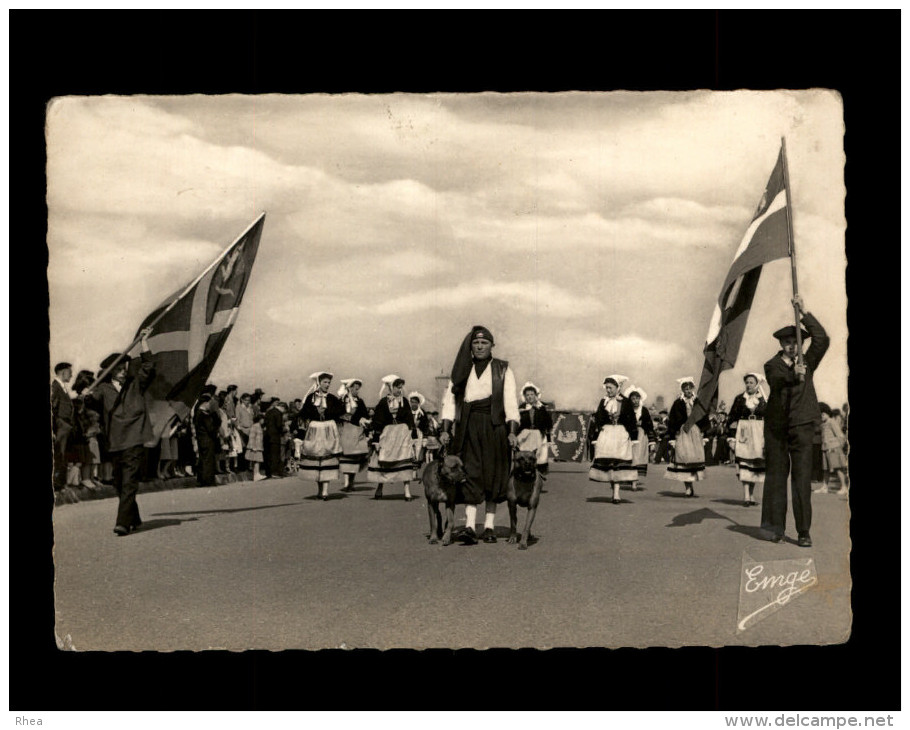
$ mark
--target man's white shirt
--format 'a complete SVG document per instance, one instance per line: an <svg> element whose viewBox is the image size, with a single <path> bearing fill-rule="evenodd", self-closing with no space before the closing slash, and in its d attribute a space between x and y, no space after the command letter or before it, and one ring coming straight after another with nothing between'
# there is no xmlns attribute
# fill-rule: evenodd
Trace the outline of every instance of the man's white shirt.
<svg viewBox="0 0 910 730"><path fill-rule="evenodd" d="M492 362L478 379L473 365L466 383L464 402L471 402L485 399L492 396ZM507 367L504 374L503 401L504 399L505 420L519 422L519 414L516 383L511 368ZM443 400L441 415L442 420L455 421L455 398L452 391L453 385L450 379Z"/></svg>

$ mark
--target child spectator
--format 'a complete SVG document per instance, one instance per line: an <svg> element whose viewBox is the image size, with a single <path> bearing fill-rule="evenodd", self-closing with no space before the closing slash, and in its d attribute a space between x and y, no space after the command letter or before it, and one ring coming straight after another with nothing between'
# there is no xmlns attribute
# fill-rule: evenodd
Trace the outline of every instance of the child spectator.
<svg viewBox="0 0 910 730"><path fill-rule="evenodd" d="M72 390L76 394L72 401L74 409L74 427L71 441L73 462L79 467L79 476L75 481L84 488L93 489L101 485L97 479L100 462L100 454L97 441L97 437L101 430L101 420L100 413L89 405L89 400L82 394L94 381L93 372L83 369L75 377Z"/></svg>
<svg viewBox="0 0 910 730"><path fill-rule="evenodd" d="M840 489L836 493L845 496L848 492L846 481L846 462L844 454L845 439L837 419L833 415L829 405L820 402L819 407L821 414L822 446L823 450L825 474L823 487L819 488L816 492L828 492L828 480L832 471L836 473L840 484Z"/></svg>
<svg viewBox="0 0 910 730"><path fill-rule="evenodd" d="M246 452L245 454L246 460L252 464L253 472L253 480L257 481L267 478L259 471L264 460L263 453L263 435L262 424L263 416L259 414L253 417L253 423L250 429Z"/></svg>

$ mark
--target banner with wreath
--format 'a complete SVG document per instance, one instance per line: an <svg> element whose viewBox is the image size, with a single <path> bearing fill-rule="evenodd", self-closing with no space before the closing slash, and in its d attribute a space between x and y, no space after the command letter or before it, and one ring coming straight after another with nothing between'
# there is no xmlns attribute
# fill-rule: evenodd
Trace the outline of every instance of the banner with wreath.
<svg viewBox="0 0 910 730"><path fill-rule="evenodd" d="M558 461L570 461L579 462L584 461L587 443L587 426L590 414L575 412L556 412L552 415L554 420L551 435L553 458Z"/></svg>

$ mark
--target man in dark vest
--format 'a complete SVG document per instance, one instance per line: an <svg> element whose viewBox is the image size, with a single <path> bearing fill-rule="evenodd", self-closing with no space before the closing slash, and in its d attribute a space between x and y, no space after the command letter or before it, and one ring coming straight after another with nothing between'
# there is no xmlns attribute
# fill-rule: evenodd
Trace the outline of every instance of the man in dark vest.
<svg viewBox="0 0 910 730"><path fill-rule="evenodd" d="M813 375L828 348L830 340L821 324L805 310L801 297L795 296L793 301L807 330L801 330L803 338L811 338L811 344L805 353L803 366L797 363L797 342L795 325L785 327L773 333L783 348L763 366L770 391L764 422L766 469L762 508L762 527L774 542L780 543L784 540L787 506L787 480L790 476L792 501L799 547L811 547L811 489L813 438L820 412L813 381Z"/></svg>
<svg viewBox="0 0 910 730"><path fill-rule="evenodd" d="M485 543L495 543L494 523L497 504L506 500L512 450L517 444L519 417L515 380L507 361L492 358L493 336L484 326L475 326L465 337L457 354L443 402L441 443L445 446L451 445L450 453L461 456L467 475L467 482L462 490L466 509L466 529L461 538L468 544L476 543L475 525L477 505L485 501L485 523L482 538Z"/></svg>

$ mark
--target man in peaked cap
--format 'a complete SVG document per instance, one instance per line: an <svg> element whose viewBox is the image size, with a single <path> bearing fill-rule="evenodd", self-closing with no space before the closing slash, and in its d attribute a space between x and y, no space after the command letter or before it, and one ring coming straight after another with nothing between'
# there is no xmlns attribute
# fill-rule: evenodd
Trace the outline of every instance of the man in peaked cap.
<svg viewBox="0 0 910 730"><path fill-rule="evenodd" d="M773 334L780 342L781 350L764 365L765 378L771 388L764 423L766 458L766 472L763 495L761 525L773 542L783 543L787 509L787 480L790 476L793 510L799 547L811 547L811 485L813 436L821 415L812 377L829 346L830 341L822 325L804 309L802 298L797 295L793 300L806 327L801 336L812 339L802 365L798 364L796 329L794 324L780 329Z"/></svg>
<svg viewBox="0 0 910 730"><path fill-rule="evenodd" d="M458 351L443 402L441 443L445 446L452 443L452 453L460 456L464 463L467 479L463 492L466 509L466 529L462 539L469 544L476 542L475 523L477 505L485 501L485 524L482 540L487 543L495 543L494 523L497 504L506 499L512 450L516 446L519 421L516 384L508 362L491 356L495 340L487 327L475 326L465 337Z"/></svg>
<svg viewBox="0 0 910 730"><path fill-rule="evenodd" d="M74 409L72 401L67 389L67 384L72 376L72 365L67 362L59 362L54 369L54 377L51 384L51 398L52 424L54 440L54 471L53 476L54 490L62 490L66 484L66 452L68 439L74 425Z"/></svg>

